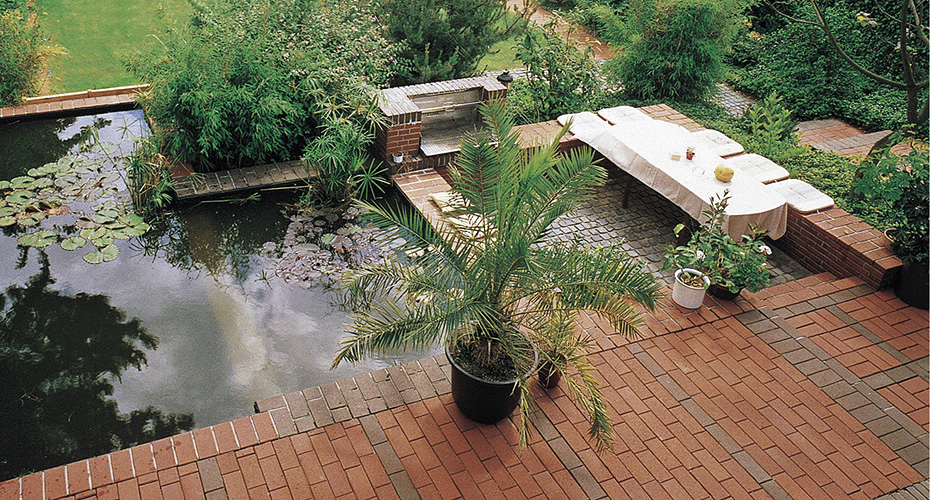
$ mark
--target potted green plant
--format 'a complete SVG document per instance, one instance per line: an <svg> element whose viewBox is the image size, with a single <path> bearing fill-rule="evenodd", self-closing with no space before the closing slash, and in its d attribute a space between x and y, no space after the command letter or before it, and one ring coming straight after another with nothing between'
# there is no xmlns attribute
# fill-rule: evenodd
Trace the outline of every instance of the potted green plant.
<svg viewBox="0 0 930 500"><path fill-rule="evenodd" d="M873 162L862 165L860 178L856 181L855 190L864 197L864 202L878 209L885 223L893 229L889 232L891 248L905 265L895 289L897 296L907 304L924 309L930 307L928 292L930 288L930 272L928 268L928 223L930 219L930 185L928 181L928 150L926 145L914 142L908 155L898 155L891 152L891 147L900 141L900 136L895 140L891 140Z"/></svg>
<svg viewBox="0 0 930 500"><path fill-rule="evenodd" d="M709 281L708 293L723 299L733 300L744 288L756 293L769 284L769 273L766 263L767 257L773 251L762 239L766 231L758 231L750 225L750 235L743 235L743 241L739 242L732 239L724 230L725 215L729 200L729 193L726 189L720 198L711 197L709 208L701 214L707 220L694 232L687 244L673 248L667 247L665 264L663 270L674 268L681 270L689 269L698 271L706 276ZM674 228L676 236L686 228L682 223Z"/></svg>
<svg viewBox="0 0 930 500"><path fill-rule="evenodd" d="M508 417L519 403L521 444L525 445L531 401L529 381L540 354L536 347L556 343L555 317L574 327L574 312L588 310L606 319L618 333L633 337L642 321L631 300L653 309L660 292L652 276L617 247L593 248L548 244L552 222L573 210L606 180L606 171L594 162L591 149L558 153L558 139L568 131L565 127L550 144L522 152L510 118L496 105L479 107L487 130L463 142L454 165L449 168L454 193L445 212L438 214L435 227L409 207L385 207L361 203L372 221L389 230L388 239L402 238L402 257L386 257L382 263L352 271L343 284L349 304L355 307L354 319L333 363L352 362L370 354L443 345L450 363L453 400L465 416L486 424ZM609 446L612 433L604 401L598 396L596 379L589 372L580 378L585 389L574 395L591 420L591 435L600 449Z"/></svg>

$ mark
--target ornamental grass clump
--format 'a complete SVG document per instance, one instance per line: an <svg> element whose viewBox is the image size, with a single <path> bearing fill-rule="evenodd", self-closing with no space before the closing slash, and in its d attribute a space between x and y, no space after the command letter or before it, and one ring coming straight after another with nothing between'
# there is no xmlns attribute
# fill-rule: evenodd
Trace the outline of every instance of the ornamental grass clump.
<svg viewBox="0 0 930 500"><path fill-rule="evenodd" d="M766 231L760 231L750 224L750 235L743 235L743 242L734 241L724 230L725 214L730 197L727 189L720 198L710 197L710 208L702 213L707 220L693 235L686 245L675 247L668 246L663 270L692 268L702 272L708 277L711 283L727 289L734 294L745 288L752 292L757 292L769 284L769 273L766 263L767 256L772 254L771 248L762 241ZM673 231L677 235L686 228L684 224L678 224Z"/></svg>

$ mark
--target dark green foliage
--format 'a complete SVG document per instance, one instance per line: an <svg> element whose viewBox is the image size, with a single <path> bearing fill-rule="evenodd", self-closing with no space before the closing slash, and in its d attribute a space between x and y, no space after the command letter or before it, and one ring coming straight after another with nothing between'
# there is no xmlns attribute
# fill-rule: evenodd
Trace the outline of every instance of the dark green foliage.
<svg viewBox="0 0 930 500"><path fill-rule="evenodd" d="M321 115L330 113L330 104L368 95L364 83L382 84L386 77L391 48L372 23L370 15L350 0L329 9L307 0L224 0L211 7L192 1L196 11L188 27L171 29L163 36L164 51L135 58L128 66L152 87L141 103L157 126L155 139L162 153L193 165L197 171L212 171L297 158L317 133Z"/></svg>
<svg viewBox="0 0 930 500"><path fill-rule="evenodd" d="M730 1L686 0L661 0L652 4L650 0L644 0L637 7L638 11L631 19L632 41L626 52L616 58L610 66L624 86L625 92L632 99L668 99L682 101L698 101L709 95L724 74L723 53L735 28L736 3Z"/></svg>
<svg viewBox="0 0 930 500"><path fill-rule="evenodd" d="M516 56L528 70L528 78L515 85L525 90L525 98L511 106L523 121L541 121L550 119L564 113L575 112L585 109L601 94L600 83L598 79L599 70L590 48L583 52L566 42L548 25L544 27L534 27L528 28L523 39L517 48Z"/></svg>
<svg viewBox="0 0 930 500"><path fill-rule="evenodd" d="M757 7L760 23L743 29L728 61L736 68L727 78L737 88L758 96L767 95L775 89L781 94L787 106L803 119L836 117L869 129L896 129L907 122L906 91L884 85L856 71L837 54L819 27L783 20L766 7ZM873 16L881 21L874 24L856 22L856 13L865 10L874 12L876 6L869 2L839 0L824 7L824 17L840 45L848 55L868 70L899 81L901 73L899 54L895 49L897 23L885 16ZM916 63L917 79L926 78L928 57L925 46L914 39L912 60ZM814 18L811 8L807 1L793 5L789 13L803 19ZM892 12L898 5L885 2ZM921 99L924 103L928 95L924 89Z"/></svg>
<svg viewBox="0 0 930 500"><path fill-rule="evenodd" d="M0 13L11 10L18 9L24 10L26 6L26 0L0 0Z"/></svg>
<svg viewBox="0 0 930 500"><path fill-rule="evenodd" d="M158 152L155 144L146 139L141 139L138 144L136 149L129 155L127 163L127 175L135 212L146 217L156 215L170 203L172 199L170 192L174 189L174 182L170 172L171 160Z"/></svg>
<svg viewBox="0 0 930 500"><path fill-rule="evenodd" d="M890 153L891 145L901 140L899 135L896 140L892 140L876 159L875 163L864 163L855 186L857 193L864 196L863 204L874 206L889 226L895 228L892 248L899 257L925 265L928 261L928 225L930 225L930 183L928 179L928 152L926 144L915 144L908 155L900 156Z"/></svg>
<svg viewBox="0 0 930 500"><path fill-rule="evenodd" d="M395 84L402 85L452 79L473 75L477 72L480 59L487 54L490 46L503 37L497 22L505 13L505 2L501 0L379 0L378 5L387 32L400 46Z"/></svg>
<svg viewBox="0 0 930 500"><path fill-rule="evenodd" d="M26 97L37 90L39 82L38 75L43 55L43 42L42 35L38 28L29 26L25 11L15 10L4 11L0 4L0 107L18 104Z"/></svg>
<svg viewBox="0 0 930 500"><path fill-rule="evenodd" d="M770 95L749 109L746 113L745 118L752 132L752 146L757 153L770 158L780 158L794 154L801 151L798 147L799 135L794 131L797 123L791 116L791 112L782 105L782 100L778 93L773 91Z"/></svg>
<svg viewBox="0 0 930 500"><path fill-rule="evenodd" d="M568 21L581 25L602 40L613 46L625 46L629 41L629 35L624 24L625 17L624 12L624 2L620 1L614 2L608 2L601 0L578 0L568 13Z"/></svg>
<svg viewBox="0 0 930 500"><path fill-rule="evenodd" d="M40 252L40 271L22 286L12 285L0 294L0 400L0 450L0 480L102 454L173 435L193 428L193 420L190 414L165 414L152 407L121 414L111 396L114 389L112 381L129 367L140 368L147 362L144 350L156 347L157 339L145 330L137 318L127 319L124 312L112 306L106 296L81 293L72 296L54 289L47 256Z"/></svg>

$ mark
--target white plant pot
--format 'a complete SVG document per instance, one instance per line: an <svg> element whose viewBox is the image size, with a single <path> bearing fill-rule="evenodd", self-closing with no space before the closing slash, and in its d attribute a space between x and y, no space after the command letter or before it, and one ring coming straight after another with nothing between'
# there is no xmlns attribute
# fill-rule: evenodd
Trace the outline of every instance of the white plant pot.
<svg viewBox="0 0 930 500"><path fill-rule="evenodd" d="M710 279L699 271L689 268L680 269L675 272L675 281L673 286L672 299L679 305L685 308L694 309L701 307L707 289L710 285ZM679 280L679 276L685 272L700 276L703 282L703 287L694 287L684 284Z"/></svg>

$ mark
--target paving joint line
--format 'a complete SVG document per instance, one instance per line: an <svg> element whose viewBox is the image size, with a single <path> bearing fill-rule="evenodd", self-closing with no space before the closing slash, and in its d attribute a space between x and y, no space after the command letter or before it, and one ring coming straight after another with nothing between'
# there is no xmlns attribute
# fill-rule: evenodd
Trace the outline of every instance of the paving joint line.
<svg viewBox="0 0 930 500"><path fill-rule="evenodd" d="M256 413L269 412L280 437L284 437L352 419L359 419L398 496L403 499L420 499L419 494L377 419L376 413L447 394L452 390L447 369L448 361L442 354L333 382L312 388L255 402L254 407ZM568 444L543 411L535 409L532 416L534 424L546 444L564 465L578 485L590 499L608 498L607 494L575 451Z"/></svg>
<svg viewBox="0 0 930 500"><path fill-rule="evenodd" d="M736 319L782 356L892 450L902 459L925 477L930 477L930 450L927 432L909 417L879 394L874 389L792 326L776 311L763 307L758 310L767 318L759 320L758 316L736 315ZM812 360L823 361L818 364Z"/></svg>
<svg viewBox="0 0 930 500"><path fill-rule="evenodd" d="M700 403L690 397L687 393L658 363L647 351L637 344L632 343L624 346L656 379L676 400L723 448L759 485L766 492L773 498L789 498L788 494L769 472L764 469L722 426L701 407Z"/></svg>

